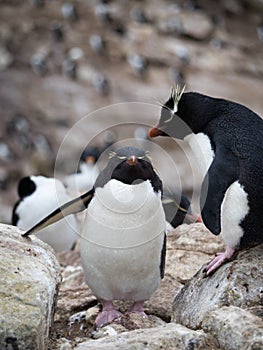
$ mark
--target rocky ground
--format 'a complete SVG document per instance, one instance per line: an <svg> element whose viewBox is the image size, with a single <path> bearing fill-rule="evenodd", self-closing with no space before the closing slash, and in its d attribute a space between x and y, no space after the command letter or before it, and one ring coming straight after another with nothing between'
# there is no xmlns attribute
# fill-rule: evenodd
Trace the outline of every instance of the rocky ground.
<svg viewBox="0 0 263 350"><path fill-rule="evenodd" d="M145 304L147 318L134 314L125 314L128 303L116 302L120 310L124 313L122 317L99 329L94 328L94 321L101 305L84 281L78 248L71 252L58 254L59 265L52 249L36 238L26 239L21 237L21 231L11 226L0 225L1 264L0 289L1 300L0 329L0 349L76 350L99 349L113 349L190 350L210 350L263 349L263 324L262 287L263 271L261 263L263 244L239 253L235 260L224 265L211 276L207 278L203 272L206 265L213 257L215 253L223 249L222 241L204 228L203 224L184 225L168 233L166 268L165 275L160 287Z"/></svg>
<svg viewBox="0 0 263 350"><path fill-rule="evenodd" d="M75 170L80 152L88 144L97 144L104 148L109 130L113 130L118 145L127 143L127 139L134 138L135 129L142 125L146 130L158 120L159 107L157 102L167 99L172 84L186 83L187 89L240 102L263 116L262 82L263 70L262 21L263 3L259 0L237 0L212 2L207 0L189 1L148 0L144 1L95 1L75 0L73 8L68 2L45 0L9 1L1 0L0 5L0 100L1 104L0 133L0 222L10 223L12 207L17 198L16 187L21 176L39 174L62 177ZM178 300L200 299L206 279L201 279L201 271L188 283L195 274L222 246L222 242L204 229L202 225L181 227L169 235L166 274L160 290L146 303L147 320L126 316L99 331L94 331L93 322L100 305L84 282L78 251L59 255L63 279L59 292L54 324L51 329L49 349L121 349L124 341L125 348L178 349L262 349L262 327L262 289L255 281L262 283L262 272L257 250L254 258L249 255L241 255L241 267L245 265L245 276L231 263L212 279L209 287L211 291L210 299L218 303L212 291L219 288L221 297L218 309L212 302L201 320L182 303L186 312L185 316L172 301L180 290ZM151 151L153 160L167 187L176 185L193 196L194 205L197 212L200 181L198 169L192 160L188 149L184 144L160 139L153 142L145 141L144 146ZM239 277L237 286L232 280L232 268ZM236 331L231 325L242 318L243 322ZM191 294L192 285L201 293ZM134 346L130 338L142 341ZM232 281L228 285L224 275ZM253 262L247 265L247 259Z"/></svg>

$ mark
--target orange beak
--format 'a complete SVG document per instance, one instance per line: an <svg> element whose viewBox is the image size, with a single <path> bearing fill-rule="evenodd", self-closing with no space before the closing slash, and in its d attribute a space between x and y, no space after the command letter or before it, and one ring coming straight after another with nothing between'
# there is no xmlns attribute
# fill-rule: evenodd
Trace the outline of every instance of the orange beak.
<svg viewBox="0 0 263 350"><path fill-rule="evenodd" d="M95 160L93 156L88 156L85 158L85 162L88 163L92 164L95 163Z"/></svg>
<svg viewBox="0 0 263 350"><path fill-rule="evenodd" d="M151 138L159 136L162 132L160 129L159 130L156 124L154 127L153 126L149 132L149 137Z"/></svg>
<svg viewBox="0 0 263 350"><path fill-rule="evenodd" d="M137 158L133 155L131 156L127 159L126 163L128 163L128 165L133 166L135 166L138 162Z"/></svg>

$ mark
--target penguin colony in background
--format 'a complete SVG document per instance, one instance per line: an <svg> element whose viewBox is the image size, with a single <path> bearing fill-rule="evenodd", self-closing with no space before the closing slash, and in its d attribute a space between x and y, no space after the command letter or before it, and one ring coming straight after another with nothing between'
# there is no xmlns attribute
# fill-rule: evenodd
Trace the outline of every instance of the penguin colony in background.
<svg viewBox="0 0 263 350"><path fill-rule="evenodd" d="M226 246L226 251L217 255L206 268L206 273L210 274L225 262L233 257L237 250L249 247L263 242L263 195L263 121L258 115L244 106L227 100L215 98L193 92L187 92L173 89L170 97L163 106L158 124L152 128L149 137L166 136L183 139L187 141L195 154L203 174L203 180L200 205L202 210L202 219L207 228L215 235L221 234Z"/></svg>
<svg viewBox="0 0 263 350"><path fill-rule="evenodd" d="M143 310L143 304L160 285L160 281L164 276L164 272L166 245L166 223L165 216L161 201L162 191L162 182L154 170L150 160L145 152L134 147L125 147L111 153L107 167L99 175L92 190L66 204L52 213L38 224L24 234L26 236L35 232L62 218L66 215L78 212L87 208L87 214L80 240L80 244L82 263L86 280L91 289L101 302L103 307L94 323L99 327L106 323L110 322L121 314L112 303L113 300L132 300L133 304L126 312L133 312L146 316Z"/></svg>

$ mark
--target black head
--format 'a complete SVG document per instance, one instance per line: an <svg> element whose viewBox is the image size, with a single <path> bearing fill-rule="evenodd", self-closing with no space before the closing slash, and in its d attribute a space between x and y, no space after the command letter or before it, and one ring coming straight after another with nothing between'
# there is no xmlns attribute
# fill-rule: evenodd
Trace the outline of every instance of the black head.
<svg viewBox="0 0 263 350"><path fill-rule="evenodd" d="M216 106L215 102L217 99L194 92L184 93L184 89L180 90L178 87L174 90L173 88L169 98L162 106L160 118L158 124L151 129L149 133L149 137L164 136L168 136L182 139L189 134L201 131L205 124L216 115Z"/></svg>
<svg viewBox="0 0 263 350"><path fill-rule="evenodd" d="M36 189L36 185L34 181L29 177L25 177L21 179L18 185L18 193L20 198L22 199L32 194Z"/></svg>
<svg viewBox="0 0 263 350"><path fill-rule="evenodd" d="M160 179L153 169L148 153L143 150L130 146L129 146L118 149L116 152L110 152L109 158L110 156L109 162L107 166L104 170L99 176L94 187L98 186L103 187L109 180L114 179L122 182L129 185L140 183L147 180L150 180L153 187L156 192L161 191L162 193L162 183Z"/></svg>

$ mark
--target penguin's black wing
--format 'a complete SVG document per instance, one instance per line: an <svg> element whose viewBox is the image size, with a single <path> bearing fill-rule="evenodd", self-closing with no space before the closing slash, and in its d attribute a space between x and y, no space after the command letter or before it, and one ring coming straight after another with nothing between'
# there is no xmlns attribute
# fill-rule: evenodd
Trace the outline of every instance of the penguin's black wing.
<svg viewBox="0 0 263 350"><path fill-rule="evenodd" d="M17 201L13 208L12 213L12 219L11 224L14 226L16 226L19 219L19 217L16 211L17 208L21 202L21 200Z"/></svg>
<svg viewBox="0 0 263 350"><path fill-rule="evenodd" d="M55 210L50 214L23 234L21 235L24 236L24 237L37 232L42 229L62 219L66 216L72 214L82 211L87 208L88 205L93 197L95 190L93 187L92 189L79 197L76 198L66 203L60 207Z"/></svg>
<svg viewBox="0 0 263 350"><path fill-rule="evenodd" d="M160 274L162 280L164 278L165 268L166 249L166 243L167 237L166 239L166 234L164 231L164 236L163 245L161 253L160 266Z"/></svg>
<svg viewBox="0 0 263 350"><path fill-rule="evenodd" d="M201 194L201 202L200 204L202 209L201 213L203 222L206 226L213 234L218 235L221 231L221 205L224 198L225 193L230 185L237 180L238 176L238 160L237 156L233 154L231 150L229 150L222 148L217 148L214 159L206 175L202 185Z"/></svg>

